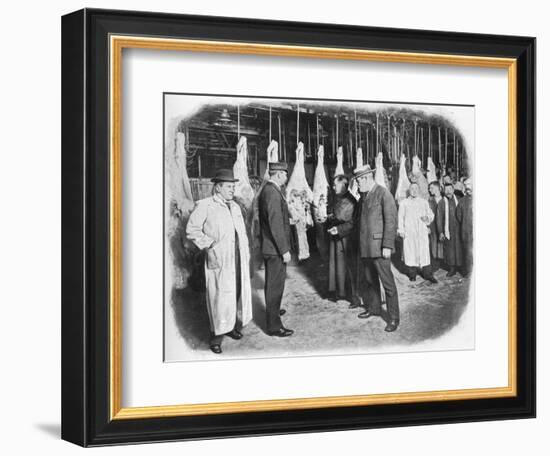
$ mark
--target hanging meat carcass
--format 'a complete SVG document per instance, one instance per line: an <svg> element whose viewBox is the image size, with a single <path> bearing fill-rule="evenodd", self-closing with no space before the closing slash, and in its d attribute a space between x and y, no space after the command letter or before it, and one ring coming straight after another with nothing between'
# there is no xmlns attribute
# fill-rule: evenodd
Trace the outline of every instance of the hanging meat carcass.
<svg viewBox="0 0 550 456"><path fill-rule="evenodd" d="M426 177L423 174L421 168L421 164L420 160L416 154L412 160L412 171L410 181L418 183L419 189L419 196L425 199L429 199L428 184Z"/></svg>
<svg viewBox="0 0 550 456"><path fill-rule="evenodd" d="M172 196L176 199L179 207L183 212L189 214L194 205L191 187L186 167L187 165L187 153L185 147L185 134L181 132L177 132L176 137L176 144L173 156L173 162L169 163L170 167L169 178L170 176L170 187L173 192Z"/></svg>
<svg viewBox="0 0 550 456"><path fill-rule="evenodd" d="M327 218L327 212L328 196L329 184L326 177L324 162L324 149L323 145L320 145L317 154L317 164L314 177L313 188L313 201L312 205L314 220L318 223L324 223Z"/></svg>
<svg viewBox="0 0 550 456"><path fill-rule="evenodd" d="M427 165L428 172L427 173L427 178L428 184L437 180L436 169L436 168L431 156L429 156L427 160L428 164Z"/></svg>
<svg viewBox="0 0 550 456"><path fill-rule="evenodd" d="M443 162L441 163L440 164L440 176L439 181L442 187L443 187L444 183L444 179L447 174L447 168L445 163Z"/></svg>
<svg viewBox="0 0 550 456"><path fill-rule="evenodd" d="M247 144L247 140L245 136L242 136L239 140L237 146L237 156L233 167L234 177L239 180L235 184L235 192L234 196L235 200L242 208L245 214L249 213L254 197L254 191L249 180L247 163L248 157Z"/></svg>
<svg viewBox="0 0 550 456"><path fill-rule="evenodd" d="M359 188L356 180L352 178L351 184L349 188L350 193L358 200L359 200L360 196L359 192ZM363 166L363 156L362 149L363 148L359 147L356 152L356 168L359 168Z"/></svg>
<svg viewBox="0 0 550 456"><path fill-rule="evenodd" d="M363 162L363 152L361 147L358 147L356 153L356 168L362 167L364 163Z"/></svg>
<svg viewBox="0 0 550 456"><path fill-rule="evenodd" d="M336 156L337 160L337 164L335 169L334 176L343 175L344 175L343 160L343 147L339 146L337 150L337 154Z"/></svg>
<svg viewBox="0 0 550 456"><path fill-rule="evenodd" d="M279 161L278 158L278 145L277 141L273 140L272 139L267 149L266 158L267 160L266 165L266 169L264 175L264 181L270 180L269 179L269 163L274 163Z"/></svg>
<svg viewBox="0 0 550 456"><path fill-rule="evenodd" d="M410 182L407 174L406 165L406 158L403 153L401 156L400 162L399 175L398 182L395 194L395 198L398 204L403 200L407 198L407 194L410 184Z"/></svg>
<svg viewBox="0 0 550 456"><path fill-rule="evenodd" d="M308 184L305 176L304 155L304 146L302 142L299 142L296 151L296 161L290 178L287 185L286 194L290 216L290 223L296 227L298 247L298 259L301 260L309 258L309 247L307 237L307 228L313 225L311 213L311 205L313 201L313 193Z"/></svg>
<svg viewBox="0 0 550 456"><path fill-rule="evenodd" d="M169 258L172 265L172 280L174 288L184 288L187 284L193 270L193 263L192 246L187 241L185 229L190 213L194 207L194 203L189 178L187 172L187 156L185 146L185 134L178 131L172 141L167 141L167 149L165 155L166 167L166 190L165 223Z"/></svg>
<svg viewBox="0 0 550 456"><path fill-rule="evenodd" d="M383 165L383 156L382 152L379 152L375 160L375 166L376 164L375 173L375 181L377 184L386 188L389 188L389 183L386 171Z"/></svg>

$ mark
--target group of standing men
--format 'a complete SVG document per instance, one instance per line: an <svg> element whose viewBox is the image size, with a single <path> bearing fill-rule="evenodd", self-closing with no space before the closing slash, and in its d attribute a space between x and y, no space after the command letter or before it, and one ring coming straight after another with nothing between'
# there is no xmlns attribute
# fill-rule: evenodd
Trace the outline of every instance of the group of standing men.
<svg viewBox="0 0 550 456"><path fill-rule="evenodd" d="M354 170L354 176L359 188L360 198L357 202L348 190L348 177L341 175L334 178L335 199L327 223L329 236L329 290L338 298L350 299L352 309L363 305L358 296L359 284L365 282L364 304L366 309L357 316L361 318L382 317L382 287L384 291L387 313L385 332L393 332L398 328L400 320L398 292L391 267L397 234L403 238L403 255L410 279L414 281L419 271L426 280L437 282L433 275L433 266L440 267L439 261L444 260L448 267L448 276L454 275L459 267L464 276L472 270L472 216L471 183L466 183L465 195L461 197L455 193L452 183L445 184L443 197L439 182L432 182L429 187L431 196L429 201L419 198L418 183L411 184L408 198L401 202L398 209L394 198L386 188L376 183L373 169L366 165ZM233 199L236 180L232 171L221 169L214 178L213 196L199 201L190 216L186 230L188 238L200 249L206 252L205 270L206 288L206 299L211 331L210 348L214 353L222 353L221 344L225 335L239 340L242 336L240 329L252 319L252 305L249 267L250 255L245 223L239 206ZM258 198L261 246L265 269L266 332L271 336L286 337L293 335L293 330L285 328L280 317L286 313L281 307L286 277L286 267L291 259L291 235L288 207L283 188L287 180L288 167L285 162L268 163L269 180L262 186ZM358 279L359 270L364 280Z"/></svg>
<svg viewBox="0 0 550 456"><path fill-rule="evenodd" d="M419 196L419 185L414 182L410 185L409 196L399 204L399 224L398 233L403 239L403 258L410 280L414 282L419 271L422 276L434 283L438 282L432 274L441 267L447 268L447 277L453 277L458 271L465 277L469 275L472 269L473 261L473 223L472 184L470 179L464 180L464 192L456 188L449 178L444 178L442 195L442 184L438 181L431 182L428 187L430 196L428 201Z"/></svg>
<svg viewBox="0 0 550 456"><path fill-rule="evenodd" d="M464 191L457 189L450 179L446 177L443 184L443 195L441 195L441 184L436 181L430 183L429 188L430 196L429 203L435 217L430 226L430 242L432 263L435 268L445 266L447 270L447 276L452 277L458 272L465 277L470 276L473 265L473 201L472 197L473 187L471 179L465 179L463 185Z"/></svg>
<svg viewBox="0 0 550 456"><path fill-rule="evenodd" d="M249 244L245 224L240 206L233 200L235 191L235 178L232 170L220 169L212 180L214 184L212 196L198 201L188 221L186 232L188 238L200 249L206 252L205 266L206 300L211 332L210 349L217 354L222 353L222 341L225 335L237 340L242 338L241 328L252 319L252 305L249 262L250 258ZM261 238L265 269L266 326L268 335L279 337L287 337L292 335L293 331L284 327L280 318L286 311L281 306L286 276L286 265L291 259L290 248L291 244L288 206L282 188L286 182L288 170L286 163L269 163L269 179L264 185L259 196L259 211Z"/></svg>
<svg viewBox="0 0 550 456"><path fill-rule="evenodd" d="M360 198L358 203L348 190L348 179L344 176L336 176L334 182L335 198L328 221L331 238L329 245L329 290L331 298L350 300L350 308L360 307L359 291L361 278L365 278L367 310L357 316L364 319L381 313L380 283L385 292L388 317L387 331L394 331L399 324L399 304L390 258L395 251L397 235L402 241L402 257L406 273L411 281L415 281L419 272L424 279L437 284L434 272L441 267L447 268L447 277L453 277L458 271L465 277L471 273L473 261L473 228L472 183L468 178L464 182L464 192L456 190L449 177L443 179L444 196L441 192L441 185L437 180L429 184L430 199L426 200L420 196L419 183L412 182L408 190L408 197L399 203L398 210L394 199L388 190L375 182L372 169L367 165L354 171L359 188Z"/></svg>
<svg viewBox="0 0 550 456"><path fill-rule="evenodd" d="M358 318L367 319L373 317L382 317L382 286L386 299L387 314L385 331L392 332L398 328L400 319L398 294L391 266L391 256L394 251L397 229L397 209L394 198L386 188L377 184L374 178L374 170L368 165L355 169L354 174L361 197L357 202L348 190L348 179L344 176L336 176L334 180L335 199L328 220L328 232L331 237L329 243L329 291L334 299L347 299L351 301L350 308L361 307L361 301L358 297L360 283L364 280L366 288L364 299L366 310L359 314ZM357 277L360 270L362 278Z"/></svg>

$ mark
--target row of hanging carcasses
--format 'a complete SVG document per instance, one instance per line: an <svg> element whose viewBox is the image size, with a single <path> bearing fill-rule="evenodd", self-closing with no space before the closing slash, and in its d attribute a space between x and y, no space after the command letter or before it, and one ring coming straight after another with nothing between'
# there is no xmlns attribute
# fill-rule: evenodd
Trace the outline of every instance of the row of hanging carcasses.
<svg viewBox="0 0 550 456"><path fill-rule="evenodd" d="M191 247L186 241L185 226L190 213L194 206L192 191L186 167L185 133L178 132L171 150L167 150L167 188L165 193L168 197L166 219L169 252L175 271L173 278L176 287L184 287L194 265L190 257ZM327 218L329 195L329 185L324 164L324 147L320 145L317 152L317 161L312 189L306 179L303 142L299 142L296 151L296 161L286 187L286 197L292 224L296 228L297 253L299 261L310 257L307 229L311 226L324 223ZM238 141L233 169L236 178L235 199L243 210L248 226L251 248L256 250L259 246L259 227L257 197L263 185L256 192L250 182L247 164L248 158L247 141L245 136L241 136ZM412 179L419 184L421 197L428 198L428 182L436 180L435 166L432 159L428 157L427 179L422 172L418 155L412 158L412 173L408 173L406 167L406 158L402 154L400 162L398 181L395 192L396 203L407 197L407 192ZM378 184L388 188L388 178L383 165L383 156L380 152L375 159L375 179ZM278 143L272 139L267 149L267 164L263 182L269 180L268 169L269 163L278 161ZM339 147L337 153L337 163L334 176L344 175L343 158L343 148ZM363 154L360 147L356 151L356 167L363 166ZM357 183L353 179L349 191L359 200Z"/></svg>

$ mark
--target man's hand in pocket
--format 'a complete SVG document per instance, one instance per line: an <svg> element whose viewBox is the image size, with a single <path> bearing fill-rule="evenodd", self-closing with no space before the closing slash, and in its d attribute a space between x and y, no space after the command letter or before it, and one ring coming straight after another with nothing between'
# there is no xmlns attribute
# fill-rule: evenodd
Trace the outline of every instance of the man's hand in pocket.
<svg viewBox="0 0 550 456"><path fill-rule="evenodd" d="M207 267L210 269L216 269L220 267L216 254L214 250L210 248L210 249L207 250Z"/></svg>

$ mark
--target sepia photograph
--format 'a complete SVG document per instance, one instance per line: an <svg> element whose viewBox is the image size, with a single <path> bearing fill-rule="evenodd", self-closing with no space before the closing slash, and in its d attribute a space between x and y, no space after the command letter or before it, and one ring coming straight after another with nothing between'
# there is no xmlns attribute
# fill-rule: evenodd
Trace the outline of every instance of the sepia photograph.
<svg viewBox="0 0 550 456"><path fill-rule="evenodd" d="M464 350L475 349L474 248L474 214L475 106L431 104L396 101L307 99L176 93L164 93L164 362Z"/></svg>

